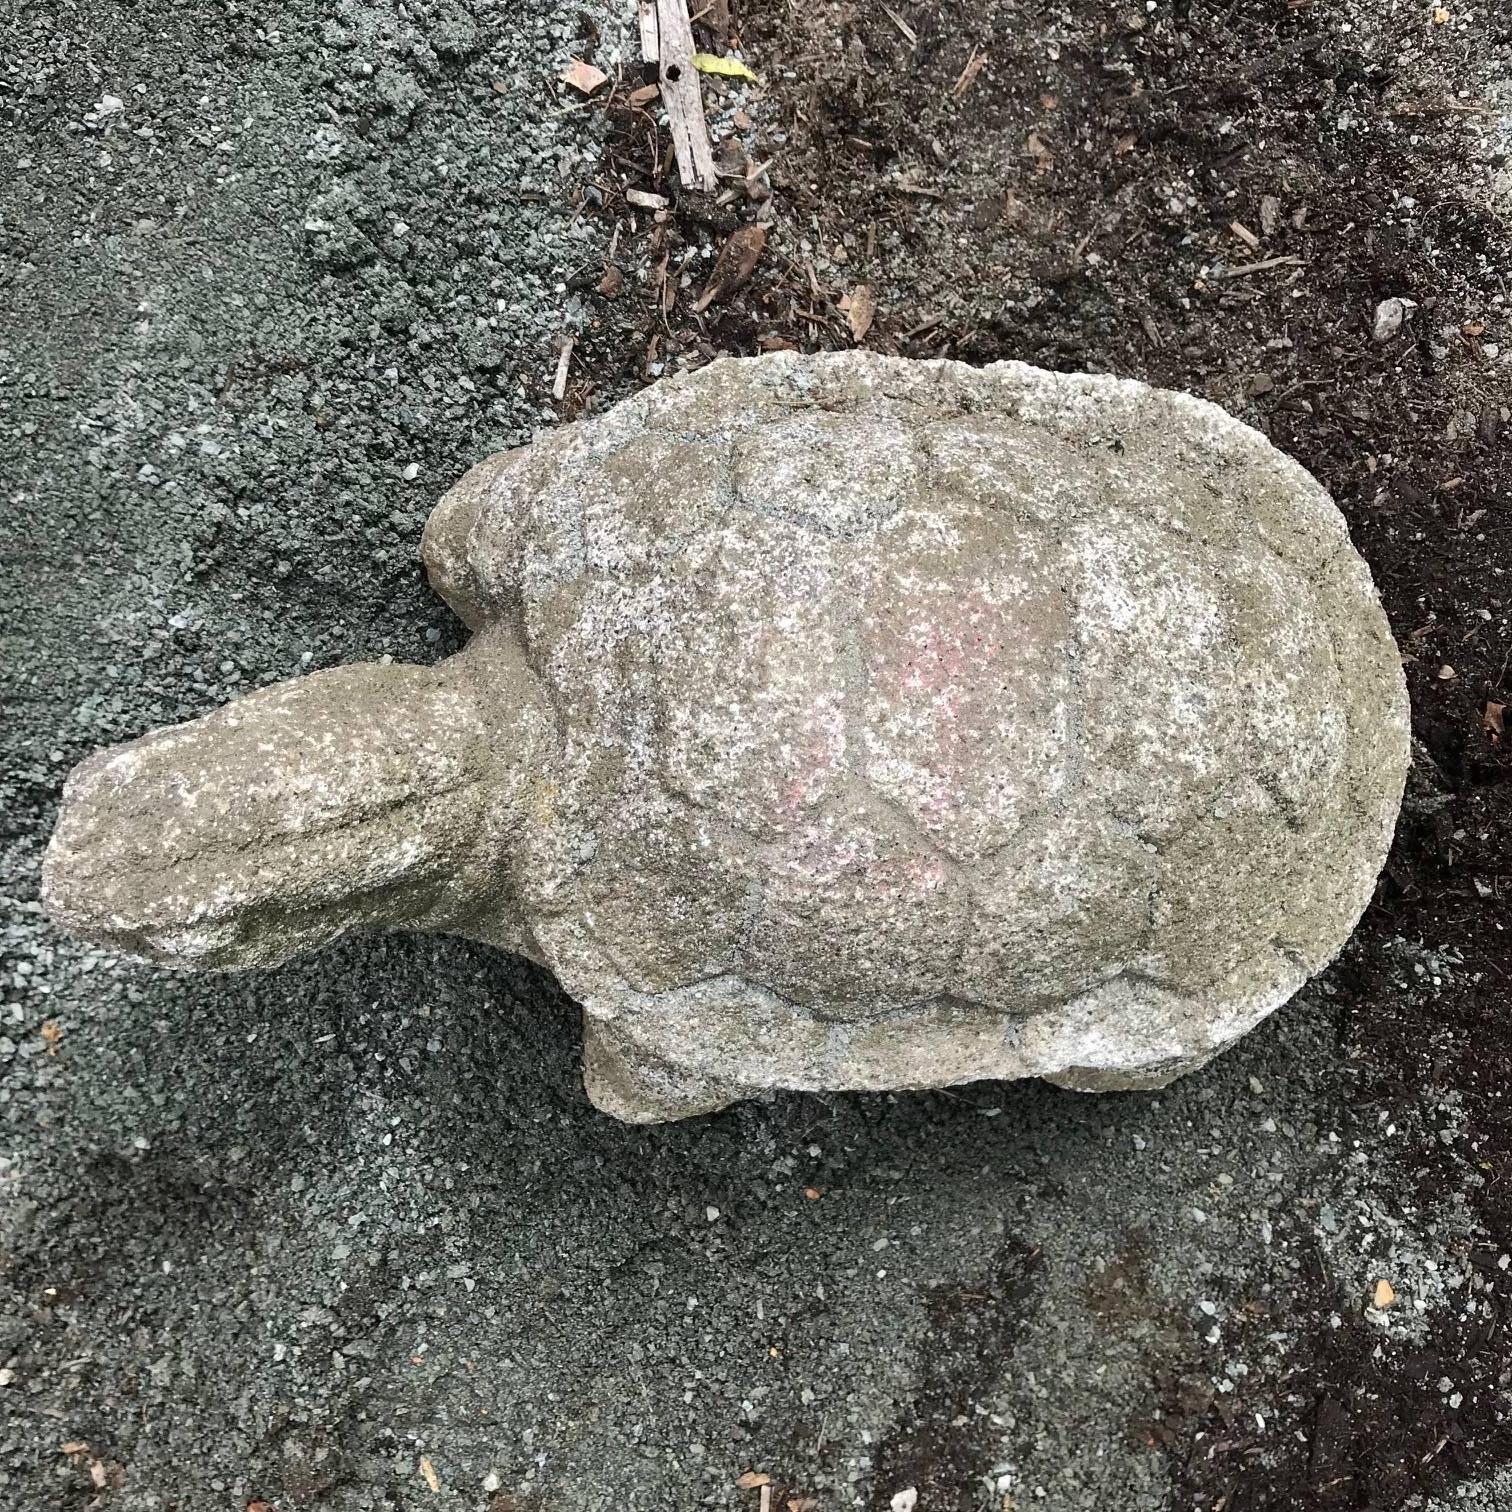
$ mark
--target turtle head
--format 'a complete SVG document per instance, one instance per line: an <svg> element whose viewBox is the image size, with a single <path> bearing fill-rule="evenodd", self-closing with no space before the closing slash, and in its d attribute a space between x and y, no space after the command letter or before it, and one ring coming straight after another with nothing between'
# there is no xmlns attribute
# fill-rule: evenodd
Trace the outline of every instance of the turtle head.
<svg viewBox="0 0 1512 1512"><path fill-rule="evenodd" d="M533 754L510 739L533 731L528 696L497 731L484 710L509 705L512 689L491 686L498 659L488 657L479 640L468 651L436 667L357 665L320 672L253 693L201 720L155 732L86 760L70 776L43 869L43 902L54 919L71 932L126 953L189 968L222 969L269 966L311 950L358 926L459 928L500 888L513 798Z"/></svg>

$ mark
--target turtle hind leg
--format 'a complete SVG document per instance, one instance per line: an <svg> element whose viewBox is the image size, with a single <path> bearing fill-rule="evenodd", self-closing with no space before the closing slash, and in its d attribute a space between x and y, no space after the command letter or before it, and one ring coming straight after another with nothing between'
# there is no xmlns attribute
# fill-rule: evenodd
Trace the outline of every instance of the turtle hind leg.
<svg viewBox="0 0 1512 1512"><path fill-rule="evenodd" d="M711 1113L752 1095L751 1089L739 1089L687 1074L673 1063L650 1055L624 1035L617 1033L612 1023L583 1014L584 1086L590 1101L601 1111L627 1123L662 1123Z"/></svg>

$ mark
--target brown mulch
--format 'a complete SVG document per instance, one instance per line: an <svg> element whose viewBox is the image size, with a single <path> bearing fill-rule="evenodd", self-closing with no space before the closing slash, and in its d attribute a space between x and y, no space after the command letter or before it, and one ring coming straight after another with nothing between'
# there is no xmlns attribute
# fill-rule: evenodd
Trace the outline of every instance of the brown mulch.
<svg viewBox="0 0 1512 1512"><path fill-rule="evenodd" d="M1487 13L1468 28L1418 15L1342 28L1338 9L1297 0L1114 6L1075 0L1052 22L1018 4L747 0L719 10L704 46L736 45L765 81L759 90L704 82L725 190L716 203L680 194L668 144L626 78L610 99L611 133L592 214L618 223L612 274L582 279L595 315L566 412L584 407L599 386L732 354L865 345L885 352L1114 372L1206 395L1266 432L1334 492L1373 571L1405 655L1422 763L1377 900L1338 978L1341 1054L1360 1068L1359 1119L1452 1092L1469 1117L1471 1155L1429 1142L1403 1153L1402 1181L1460 1182L1491 1241L1474 1259L1496 1284L1489 1316L1440 1318L1422 1349L1377 1360L1369 1334L1330 1323L1339 1301L1320 1261L1287 1321L1298 1339L1283 1373L1213 1403L1177 1365L1151 1374L1174 1480L1193 1507L1383 1509L1512 1454L1504 1407L1512 1286L1494 1267L1512 1243L1512 1113L1501 1091L1511 1069L1512 761L1500 706L1512 703L1507 626L1512 582L1512 371L1495 353L1512 342L1506 281L1512 237L1489 197L1480 88L1491 56L1512 50L1512 19ZM1464 957L1453 986L1433 998L1399 989L1387 950L1398 937ZM1283 1403L1286 1420L1260 1441L1245 1429L1251 1399ZM1399 330L1382 338L1375 312L1389 298L1413 302ZM671 204L659 213L625 203L627 188L661 192ZM1464 1397L1451 1413L1436 1382L1448 1373Z"/></svg>

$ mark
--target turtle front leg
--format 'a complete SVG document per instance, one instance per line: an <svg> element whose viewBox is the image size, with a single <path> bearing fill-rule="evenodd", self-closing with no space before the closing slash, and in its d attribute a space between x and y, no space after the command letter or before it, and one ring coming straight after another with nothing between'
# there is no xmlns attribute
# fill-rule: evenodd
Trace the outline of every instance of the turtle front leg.
<svg viewBox="0 0 1512 1512"><path fill-rule="evenodd" d="M365 664L331 669L255 692L198 721L158 731L84 761L70 776L43 869L43 902L55 920L70 931L115 949L185 967L217 969L269 966L321 946L357 926L451 929L510 942L511 920L480 921L480 912L509 910L508 859L523 790L548 747L548 717L534 679L508 643L483 635L458 656L434 667Z"/></svg>
<svg viewBox="0 0 1512 1512"><path fill-rule="evenodd" d="M422 532L421 555L430 584L469 629L475 630L498 615L498 608L477 570L478 551L471 537L481 514L488 508L501 488L506 488L512 475L530 467L530 448L521 449L493 454L474 465L437 503ZM508 520L500 519L495 535L507 537L511 534Z"/></svg>

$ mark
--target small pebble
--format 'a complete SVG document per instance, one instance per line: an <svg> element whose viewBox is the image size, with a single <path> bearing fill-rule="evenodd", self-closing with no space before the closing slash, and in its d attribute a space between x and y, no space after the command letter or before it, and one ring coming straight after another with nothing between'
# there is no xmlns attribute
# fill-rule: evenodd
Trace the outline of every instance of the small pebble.
<svg viewBox="0 0 1512 1512"><path fill-rule="evenodd" d="M1372 331L1373 339L1378 343L1384 343L1392 339L1400 330L1417 306L1415 301L1402 298L1389 298L1379 303L1375 309Z"/></svg>

